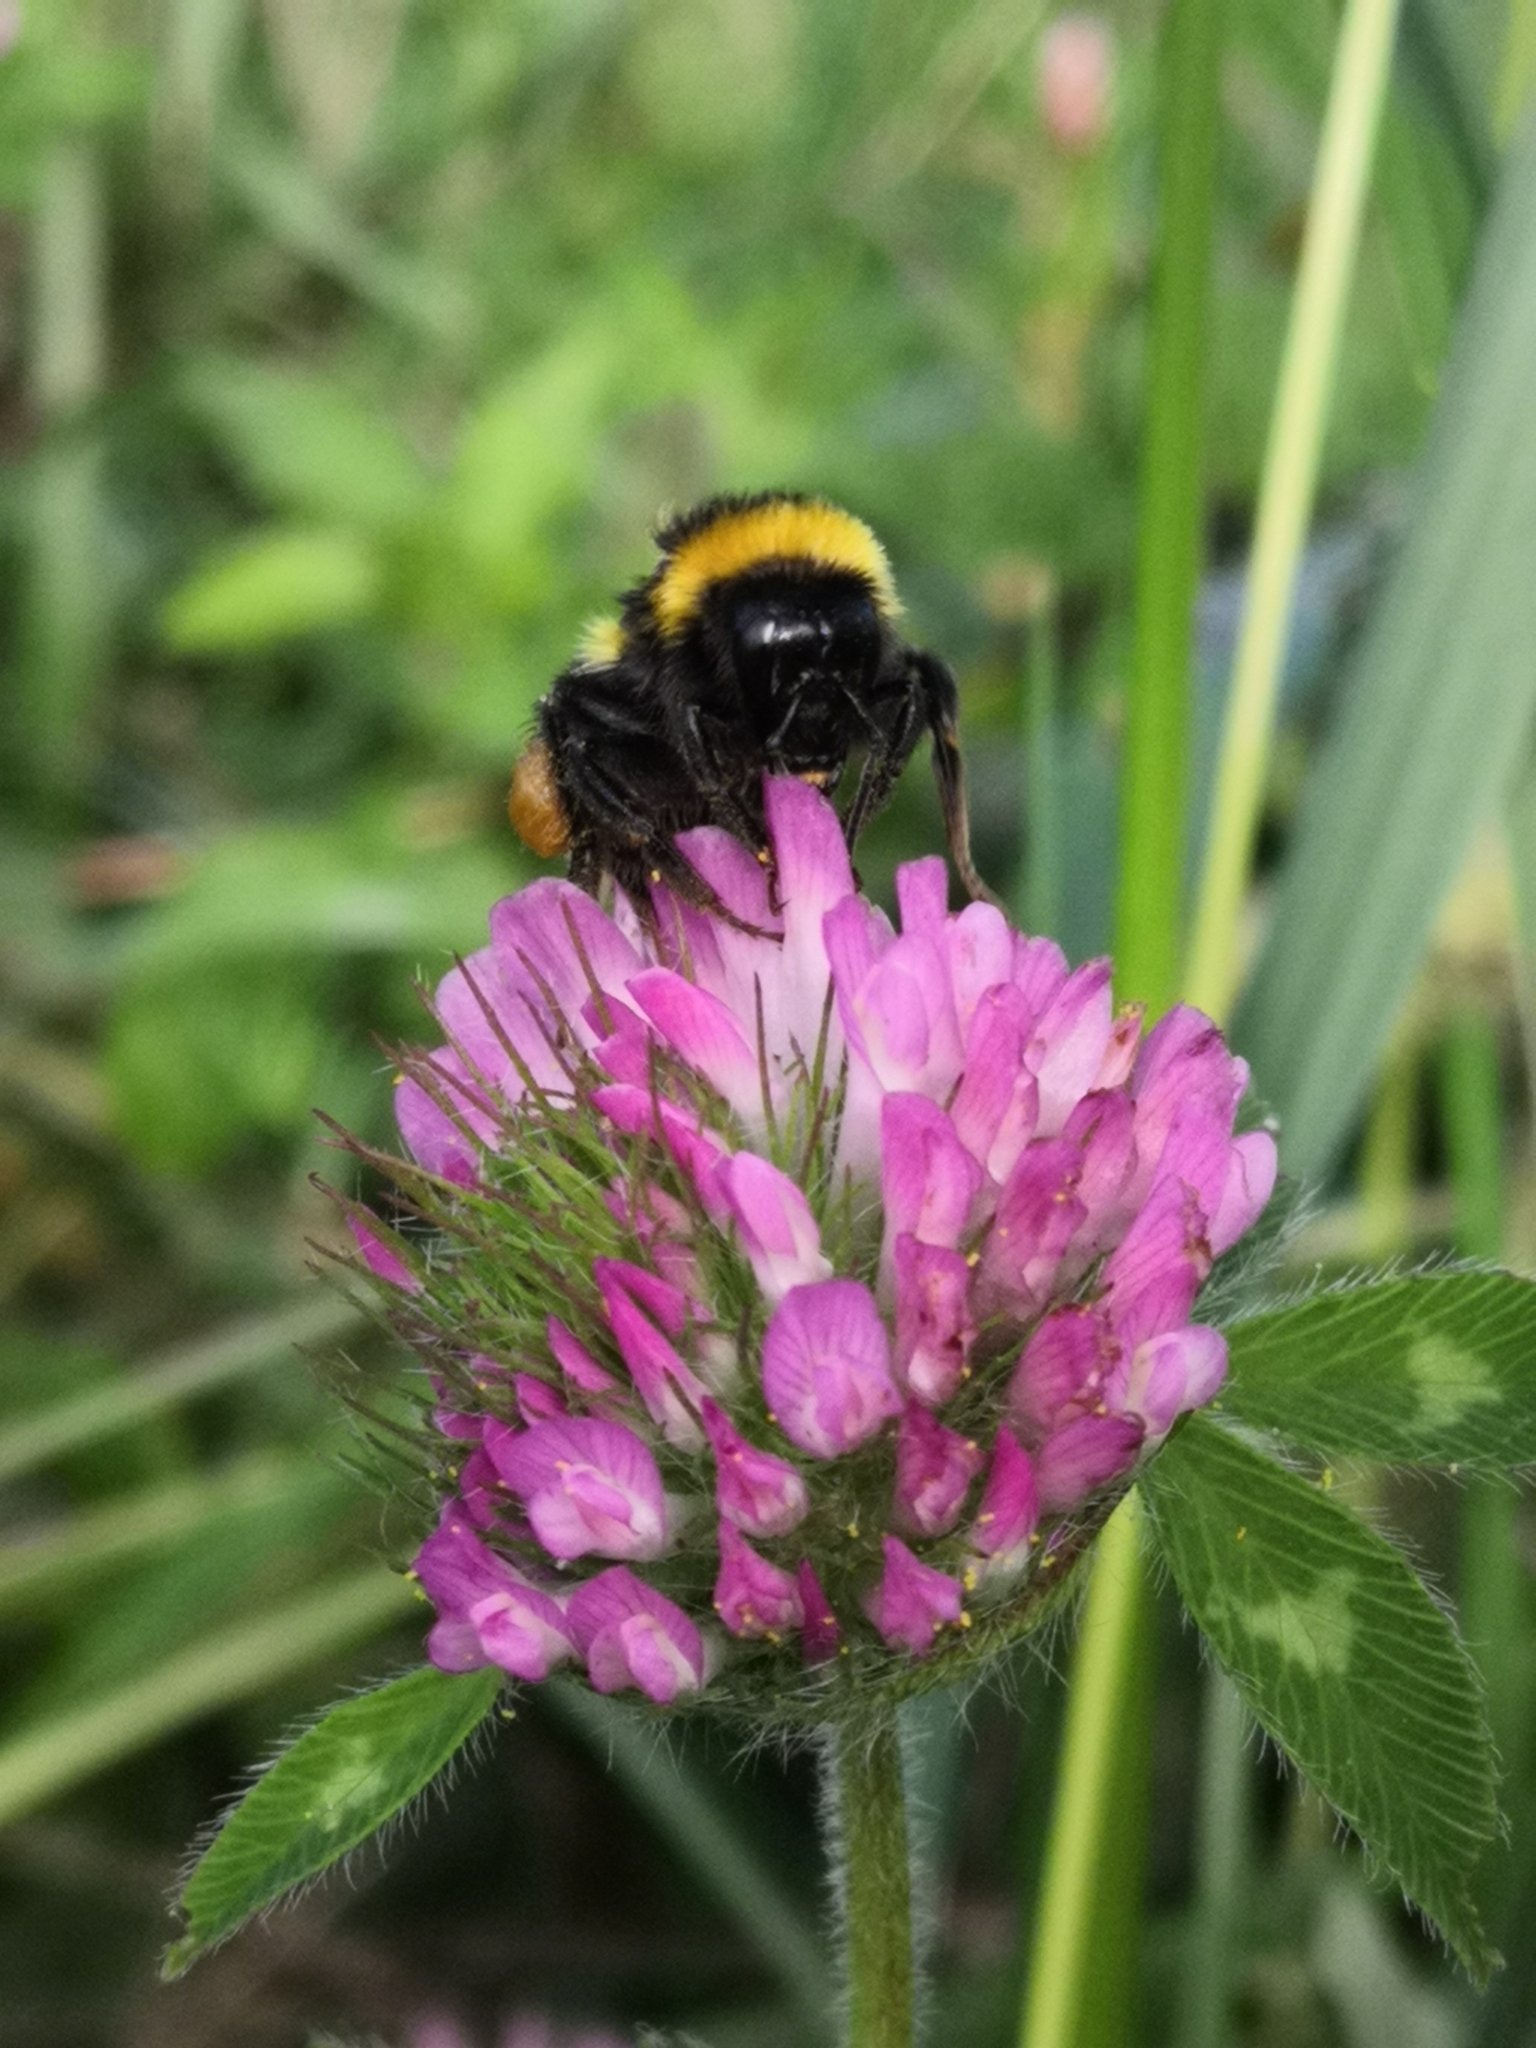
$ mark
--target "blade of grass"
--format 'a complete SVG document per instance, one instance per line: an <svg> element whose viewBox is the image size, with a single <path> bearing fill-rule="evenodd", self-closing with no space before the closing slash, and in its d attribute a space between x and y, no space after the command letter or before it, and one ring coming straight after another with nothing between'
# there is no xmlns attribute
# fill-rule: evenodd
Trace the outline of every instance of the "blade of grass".
<svg viewBox="0 0 1536 2048"><path fill-rule="evenodd" d="M184 1346L132 1373L27 1418L0 1434L0 1482L17 1476L288 1357L296 1347L332 1344L362 1322L358 1310L333 1299L310 1300L300 1305L245 1320L209 1338Z"/></svg>
<svg viewBox="0 0 1536 2048"><path fill-rule="evenodd" d="M147 1487L70 1518L59 1527L35 1536L20 1534L0 1544L0 1617L22 1612L52 1611L103 1575L171 1545L195 1541L207 1522L275 1497L287 1477L315 1462L312 1449L296 1453L253 1452L218 1470Z"/></svg>
<svg viewBox="0 0 1536 2048"><path fill-rule="evenodd" d="M1187 998L1220 1020L1226 1016L1242 970L1237 928L1249 876L1298 567L1312 510L1349 285L1353 276L1374 140L1387 84L1399 0L1351 0L1342 26L1264 468L1243 622L1227 710L1186 980Z"/></svg>
<svg viewBox="0 0 1536 2048"><path fill-rule="evenodd" d="M1518 764L1536 698L1536 581L1530 574L1531 535L1536 531L1536 408L1529 403L1530 365L1536 358L1536 130L1533 125L1510 156L1482 243L1420 476L1415 516L1389 584L1362 644L1339 717L1308 789L1264 951L1238 1011L1233 1033L1282 1123L1282 1155L1289 1172L1305 1176L1323 1172L1344 1141L1422 954L1441 899L1461 867L1470 841ZM1209 987L1231 986L1224 962L1214 958Z"/></svg>
<svg viewBox="0 0 1536 2048"><path fill-rule="evenodd" d="M49 1717L45 1724L17 1735L0 1748L0 1828L28 1814L86 1778L207 1713L268 1692L278 1682L365 1639L376 1630L410 1612L418 1596L408 1582L375 1564L226 1630L74 1712Z"/></svg>
<svg viewBox="0 0 1536 2048"><path fill-rule="evenodd" d="M825 1953L811 1925L693 1770L686 1768L668 1749L653 1723L589 1692L557 1681L544 1687L539 1698L600 1757L606 1769L707 1890L740 1924L801 2010L813 2038L829 2039L833 2031L836 2000Z"/></svg>
<svg viewBox="0 0 1536 2048"><path fill-rule="evenodd" d="M33 401L51 436L36 458L32 479L30 568L21 705L25 730L46 783L60 790L78 789L87 771L90 706L105 659L108 625L103 579L102 450L98 433L82 423L82 415L101 394L106 377L106 224L102 169L96 144L85 136L67 135L55 142L43 168L33 229L29 379Z"/></svg>
<svg viewBox="0 0 1536 2048"><path fill-rule="evenodd" d="M1202 395L1216 183L1219 59L1225 20L1224 0L1173 0L1162 46L1161 208L1143 473L1133 661L1123 765L1116 953L1120 992L1163 1008L1175 992L1180 955L1193 606L1202 550ZM1079 2048L1128 2040L1135 2006L1142 1893L1148 1847L1151 1637L1135 1495L1120 1507L1099 1541L1074 1665L1060 1771L1022 2015L1022 2048Z"/></svg>
<svg viewBox="0 0 1536 2048"><path fill-rule="evenodd" d="M1459 1605L1464 1636L1484 1679L1491 1732L1509 1775L1505 1790L1523 1837L1529 1824L1529 1785L1522 1763L1528 1753L1533 1703L1530 1605L1517 1532L1518 1491L1508 1481L1485 1479L1472 1482L1464 1499L1461 1519ZM1468 1006L1452 1019L1442 1046L1439 1069L1441 1108L1455 1204L1455 1247L1465 1257L1491 1262L1502 1257L1505 1231L1503 1112L1497 1033L1486 1011ZM1487 1877L1489 1924L1497 1930L1500 1911L1508 1906L1512 1874L1506 1857L1491 1865Z"/></svg>

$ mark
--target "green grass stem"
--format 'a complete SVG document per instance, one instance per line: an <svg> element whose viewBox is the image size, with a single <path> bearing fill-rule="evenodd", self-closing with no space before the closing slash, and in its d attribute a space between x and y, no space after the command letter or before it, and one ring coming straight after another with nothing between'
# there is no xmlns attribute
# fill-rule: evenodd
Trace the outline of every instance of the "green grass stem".
<svg viewBox="0 0 1536 2048"><path fill-rule="evenodd" d="M1180 960L1193 602L1203 557L1202 453L1203 387L1217 162L1219 65L1225 0L1173 0L1161 51L1160 218L1141 496L1134 646L1122 770L1121 829L1115 943L1119 994L1165 1008L1176 992ZM1073 1671L1063 1753L1024 2001L1021 2048L1076 2048L1127 2038L1137 1975L1137 1945L1146 1854L1151 1632L1134 1494L1115 1514L1098 1544Z"/></svg>
<svg viewBox="0 0 1536 2048"><path fill-rule="evenodd" d="M1247 885L1288 636L1296 575L1312 511L1349 290L1354 271L1376 131L1387 88L1399 0L1349 0L1340 35L1264 467L1243 622L1227 708L1186 981L1187 998L1221 1021L1227 1016L1241 976L1240 917Z"/></svg>
<svg viewBox="0 0 1536 2048"><path fill-rule="evenodd" d="M44 1725L21 1732L0 1748L0 1828L22 1818L90 1776L203 1715L271 1692L282 1680L335 1655L409 1613L418 1598L405 1579L372 1564L266 1613L239 1622L72 1712L49 1717Z"/></svg>
<svg viewBox="0 0 1536 2048"><path fill-rule="evenodd" d="M0 1481L9 1480L220 1388L289 1356L297 1346L331 1346L359 1325L359 1311L333 1298L306 1299L302 1304L248 1318L208 1338L183 1346L142 1368L23 1419L0 1434Z"/></svg>

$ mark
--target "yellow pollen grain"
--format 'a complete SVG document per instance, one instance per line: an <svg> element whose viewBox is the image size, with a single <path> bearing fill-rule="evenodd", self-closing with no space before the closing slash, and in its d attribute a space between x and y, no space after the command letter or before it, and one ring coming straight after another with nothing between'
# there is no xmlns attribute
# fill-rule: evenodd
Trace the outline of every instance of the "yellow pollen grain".
<svg viewBox="0 0 1536 2048"><path fill-rule="evenodd" d="M978 1575L976 1569L973 1565L968 1565L962 1576L962 1582L966 1591L973 1592L978 1584Z"/></svg>
<svg viewBox="0 0 1536 2048"><path fill-rule="evenodd" d="M1319 1478L1319 1483L1323 1491L1331 1490L1335 1482L1336 1475L1332 1467L1324 1467Z"/></svg>
<svg viewBox="0 0 1536 2048"><path fill-rule="evenodd" d="M868 526L828 502L776 500L763 505L726 512L680 542L659 575L651 593L652 612L661 633L670 640L680 636L697 614L706 592L720 582L775 561L801 561L830 573L847 573L863 578L870 586L878 610L889 619L900 612L887 556Z"/></svg>
<svg viewBox="0 0 1536 2048"><path fill-rule="evenodd" d="M1235 1540L1239 1542L1243 1541L1247 1535L1246 1525L1242 1525L1237 1530L1235 1534Z"/></svg>
<svg viewBox="0 0 1536 2048"><path fill-rule="evenodd" d="M846 1533L849 1538L856 1540L859 1535L859 1526L855 1520L848 1525L847 1524Z"/></svg>
<svg viewBox="0 0 1536 2048"><path fill-rule="evenodd" d="M973 1618L969 1611L962 1608L958 1618L958 1625L963 1630L969 1630L973 1624Z"/></svg>

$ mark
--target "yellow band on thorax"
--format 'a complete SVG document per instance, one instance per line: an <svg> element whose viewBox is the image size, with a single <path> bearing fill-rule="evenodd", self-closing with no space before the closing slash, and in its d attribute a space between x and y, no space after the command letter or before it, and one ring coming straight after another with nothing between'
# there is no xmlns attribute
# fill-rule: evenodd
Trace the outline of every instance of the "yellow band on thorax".
<svg viewBox="0 0 1536 2048"><path fill-rule="evenodd" d="M669 639L678 637L695 617L706 591L713 585L776 559L803 561L830 572L851 573L869 582L879 611L890 618L900 610L889 565L880 543L862 521L823 501L782 501L726 513L679 544L652 589L651 605L658 628Z"/></svg>

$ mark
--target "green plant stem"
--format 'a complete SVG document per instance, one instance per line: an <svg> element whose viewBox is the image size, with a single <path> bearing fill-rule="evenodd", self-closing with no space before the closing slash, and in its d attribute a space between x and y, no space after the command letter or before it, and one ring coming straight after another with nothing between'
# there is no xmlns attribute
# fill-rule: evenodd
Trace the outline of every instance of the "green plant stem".
<svg viewBox="0 0 1536 2048"><path fill-rule="evenodd" d="M1134 1738L1135 1706L1146 1701L1143 1656L1148 1630L1148 1604L1140 1545L1141 1506L1134 1491L1115 1512L1099 1540L1078 1640L1040 1905L1021 2033L1022 2048L1064 2048L1089 2038L1087 2015L1103 2010L1108 1977L1108 2003L1128 2015L1130 1989L1101 1944L1100 1909L1117 1787L1117 1766L1129 1766L1135 1784L1145 1787L1147 1757Z"/></svg>
<svg viewBox="0 0 1536 2048"><path fill-rule="evenodd" d="M1495 98L1494 125L1500 140L1508 140L1536 89L1536 0L1510 0L1505 37Z"/></svg>
<svg viewBox="0 0 1536 2048"><path fill-rule="evenodd" d="M1135 641L1122 768L1121 836L1115 946L1119 992L1161 1010L1175 994L1180 959L1192 610L1202 551L1202 395L1216 180L1219 66L1225 0L1172 0L1162 46L1161 204L1137 573ZM1139 1548L1139 1507L1134 1493L1117 1511L1098 1542L1072 1678L1062 1760L1020 2029L1023 2048L1073 2048L1126 2036L1134 1995L1140 1902L1146 1855L1151 1689L1149 1600Z"/></svg>
<svg viewBox="0 0 1536 2048"><path fill-rule="evenodd" d="M1490 1725L1517 1801L1526 1798L1519 1761L1525 1752L1531 1726L1533 1677L1526 1578L1517 1549L1518 1494L1512 1485L1494 1478L1472 1481L1463 1504L1460 1538L1460 1610L1466 1639L1477 1660L1485 1684ZM1440 1098L1455 1206L1455 1247L1465 1257L1494 1262L1503 1254L1505 1197L1499 1047L1493 1022L1481 1008L1467 1006L1451 1020L1440 1054ZM1511 1876L1502 1859L1488 1873L1489 1888L1507 1889Z"/></svg>
<svg viewBox="0 0 1536 2048"><path fill-rule="evenodd" d="M1246 889L1288 634L1296 573L1312 510L1349 287L1354 269L1374 141L1386 92L1399 0L1349 0L1339 40L1265 461L1243 621L1225 722L1186 984L1187 998L1220 1020L1227 1015L1240 978L1239 918Z"/></svg>
<svg viewBox="0 0 1536 2048"><path fill-rule="evenodd" d="M909 1855L899 1735L895 1706L880 1701L874 1719L866 1715L840 1723L836 1730L835 1781L839 1835L848 2005L848 2048L910 2048L913 2040L913 1957Z"/></svg>
<svg viewBox="0 0 1536 2048"><path fill-rule="evenodd" d="M1182 2010L1177 2036L1182 2048L1224 2048L1230 2029L1229 2001L1235 1945L1243 1923L1253 1834L1246 1747L1247 1713L1231 1681L1212 1664L1204 1673L1199 1794L1196 1821L1197 1891L1181 1988Z"/></svg>
<svg viewBox="0 0 1536 2048"><path fill-rule="evenodd" d="M1389 1050L1383 1062L1365 1131L1360 1170L1361 1221L1357 1256L1376 1262L1400 1257L1409 1247L1412 1234L1412 1203L1415 1147L1418 1137L1417 1103L1420 1060L1418 1045L1402 1037Z"/></svg>
<svg viewBox="0 0 1536 2048"><path fill-rule="evenodd" d="M1203 399L1216 181L1219 64L1226 0L1174 0L1164 29L1160 215L1140 507L1133 652L1121 776L1121 849L1115 923L1115 951L1120 993L1146 1002L1154 1013L1169 1005L1176 992L1180 964L1193 604L1203 556Z"/></svg>
<svg viewBox="0 0 1536 2048"><path fill-rule="evenodd" d="M1058 727L1059 667L1057 652L1057 613L1054 592L1046 593L1030 623L1023 687L1023 728L1028 796L1025 862L1017 907L1024 929L1038 933L1057 933L1062 909L1061 862L1062 847L1059 731Z"/></svg>

